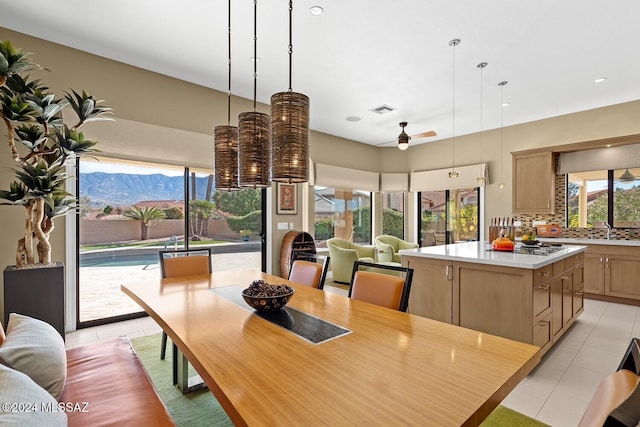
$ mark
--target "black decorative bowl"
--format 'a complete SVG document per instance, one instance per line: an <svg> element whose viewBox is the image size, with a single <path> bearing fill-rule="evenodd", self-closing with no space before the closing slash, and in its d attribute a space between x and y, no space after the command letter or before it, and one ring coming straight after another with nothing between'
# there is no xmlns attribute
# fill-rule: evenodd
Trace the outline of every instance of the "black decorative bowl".
<svg viewBox="0 0 640 427"><path fill-rule="evenodd" d="M242 291L242 297L248 305L258 311L266 312L279 310L286 306L288 302L292 297L294 293L294 289L286 285L278 285L280 288L280 293L274 295L264 296L254 296L252 290L252 286Z"/></svg>
<svg viewBox="0 0 640 427"><path fill-rule="evenodd" d="M526 245L536 245L540 242L537 240L522 240L522 243Z"/></svg>

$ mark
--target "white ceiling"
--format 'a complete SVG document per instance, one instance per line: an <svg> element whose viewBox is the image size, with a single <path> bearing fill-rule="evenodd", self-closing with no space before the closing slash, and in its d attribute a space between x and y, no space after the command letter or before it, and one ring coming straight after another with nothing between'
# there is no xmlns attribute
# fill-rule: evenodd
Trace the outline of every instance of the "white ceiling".
<svg viewBox="0 0 640 427"><path fill-rule="evenodd" d="M295 0L293 15L293 90L308 95L311 101L311 129L373 145L393 141L399 132L398 121L408 121L407 134L435 130L436 140L491 129L550 117L640 99L640 56L637 45L640 38L640 0L539 0L535 1L483 0L434 1L425 0ZM227 0L98 0L0 0L0 26L225 92L227 88ZM259 0L258 5L258 102L269 103L270 95L288 89L288 0ZM232 94L253 99L253 4L251 0L232 1ZM455 122L453 112L453 49L448 42L456 37L462 41L455 49ZM381 116L368 110L386 103L397 110ZM312 16L308 9L315 4L325 9L321 16ZM489 62L481 75L477 63ZM604 83L594 84L595 77L608 77ZM360 122L345 121L348 116L361 117ZM498 81L509 81L501 93ZM512 105L501 109L501 98ZM482 80L482 126L480 93Z"/></svg>

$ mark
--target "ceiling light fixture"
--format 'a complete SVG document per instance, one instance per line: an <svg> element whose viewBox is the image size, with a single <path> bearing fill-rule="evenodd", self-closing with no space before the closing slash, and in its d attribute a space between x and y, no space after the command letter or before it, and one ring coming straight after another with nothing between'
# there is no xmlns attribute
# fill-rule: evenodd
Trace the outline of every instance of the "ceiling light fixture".
<svg viewBox="0 0 640 427"><path fill-rule="evenodd" d="M409 145L409 141L411 138L405 131L404 129L407 125L409 123L405 122L400 122L399 124L402 129L402 130L398 137L397 138L398 148L403 151L407 149Z"/></svg>
<svg viewBox="0 0 640 427"><path fill-rule="evenodd" d="M308 181L309 133L309 112L310 104L309 99L306 95L292 91L292 54L293 50L292 37L293 0L289 0L289 43L288 47L289 65L289 84L288 91L277 93L271 96L272 160L271 180L276 182L299 183Z"/></svg>
<svg viewBox="0 0 640 427"><path fill-rule="evenodd" d="M232 126L230 122L231 118L231 0L228 0L228 62L227 125L214 126L214 164L215 186L216 190L223 190L230 191L239 189L238 182L238 127Z"/></svg>
<svg viewBox="0 0 640 427"><path fill-rule="evenodd" d="M318 5L314 6L313 6L309 9L311 14L315 16L317 16L321 15L324 11L324 9L320 6L316 6Z"/></svg>
<svg viewBox="0 0 640 427"><path fill-rule="evenodd" d="M595 79L594 78L594 83L601 83L607 80L607 78L605 77L599 77Z"/></svg>
<svg viewBox="0 0 640 427"><path fill-rule="evenodd" d="M483 84L483 69L489 64L486 62L482 62L477 65L478 70L480 68L480 163L482 166L483 160ZM477 177L477 183L482 186L486 183L484 168L482 168L481 176Z"/></svg>
<svg viewBox="0 0 640 427"><path fill-rule="evenodd" d="M257 61L254 61L254 76L253 112L244 112L239 115L239 183L239 187L264 188L270 186L269 175L271 138L271 123L269 115L257 112ZM257 58L257 0L254 0L254 58Z"/></svg>
<svg viewBox="0 0 640 427"><path fill-rule="evenodd" d="M631 182L635 181L636 177L630 172L628 168L626 168L625 172L620 176L618 180L621 182Z"/></svg>
<svg viewBox="0 0 640 427"><path fill-rule="evenodd" d="M503 178L504 178L504 162L503 139L504 141L503 134L504 122L503 118L504 112L504 86L509 83L506 81L502 81L498 84L501 88L501 125L500 132L501 146L500 150L501 168L501 176L499 184L498 184L500 189L504 189L505 185Z"/></svg>
<svg viewBox="0 0 640 427"><path fill-rule="evenodd" d="M461 41L460 39L454 39L449 42L449 46L452 46L453 57L452 76L452 136L452 170L448 173L449 178L458 178L459 174L455 169L455 47L459 45Z"/></svg>

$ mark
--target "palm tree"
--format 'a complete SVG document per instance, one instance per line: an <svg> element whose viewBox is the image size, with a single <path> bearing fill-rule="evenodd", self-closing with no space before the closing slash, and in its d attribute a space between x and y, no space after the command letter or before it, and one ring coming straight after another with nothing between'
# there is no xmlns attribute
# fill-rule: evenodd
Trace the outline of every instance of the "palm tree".
<svg viewBox="0 0 640 427"><path fill-rule="evenodd" d="M148 207L142 208L135 206L126 209L122 215L130 219L140 221L141 225L141 240L147 240L149 228L153 220L165 219L165 215L163 211L156 207Z"/></svg>
<svg viewBox="0 0 640 427"><path fill-rule="evenodd" d="M189 207L191 219L192 240L197 241L201 240L201 236L207 235L206 225L209 219L213 217L215 213L215 204L207 200L193 200L189 202Z"/></svg>

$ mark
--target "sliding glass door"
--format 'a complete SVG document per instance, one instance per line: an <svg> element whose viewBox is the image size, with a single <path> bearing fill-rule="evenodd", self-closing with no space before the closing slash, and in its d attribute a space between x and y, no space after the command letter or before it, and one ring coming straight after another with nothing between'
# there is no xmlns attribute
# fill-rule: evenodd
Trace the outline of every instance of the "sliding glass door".
<svg viewBox="0 0 640 427"><path fill-rule="evenodd" d="M468 189L459 189L418 192L419 208L419 218L418 225L421 246L443 245L463 241L479 240L479 188L472 188Z"/></svg>
<svg viewBox="0 0 640 427"><path fill-rule="evenodd" d="M84 327L143 315L138 305L120 291L120 285L130 281L154 280L159 277L158 250L173 250L198 246L212 247L213 252L212 267L214 271L262 267L261 222L261 191L250 189L232 193L217 193L214 189L214 176L207 173L167 165L133 164L114 160L80 160L78 175L79 212L78 221L78 252L77 291L78 325Z"/></svg>

